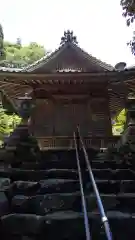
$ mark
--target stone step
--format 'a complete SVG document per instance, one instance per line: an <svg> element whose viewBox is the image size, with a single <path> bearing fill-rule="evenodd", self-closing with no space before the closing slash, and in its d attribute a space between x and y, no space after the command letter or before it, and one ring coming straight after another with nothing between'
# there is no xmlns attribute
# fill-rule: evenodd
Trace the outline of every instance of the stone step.
<svg viewBox="0 0 135 240"><path fill-rule="evenodd" d="M117 194L122 192L123 194L123 192L128 193L134 193L135 191L135 181L133 180L96 180L96 183L99 191L101 195L102 193L107 194ZM89 193L93 192L93 188L91 183L87 183L86 187L86 191L90 192Z"/></svg>
<svg viewBox="0 0 135 240"><path fill-rule="evenodd" d="M24 181L16 181L9 185L8 187L1 189L2 190L6 192L7 196L11 196L11 197L15 195L20 194L28 196L39 194L56 193L61 193L72 192L80 190L79 182L78 180L62 179L58 179L54 178L56 179L50 179L42 180L38 182Z"/></svg>
<svg viewBox="0 0 135 240"><path fill-rule="evenodd" d="M26 181L29 180L38 181L43 179L54 178L74 179L78 179L78 174L76 170L66 169L56 169L38 170L24 170L17 168L5 168L0 170L0 179L1 177L6 178L4 177L12 178L13 181L18 180Z"/></svg>
<svg viewBox="0 0 135 240"><path fill-rule="evenodd" d="M24 213L46 215L44 214L51 213L57 211L64 211L69 210L81 212L82 207L81 205L81 201L80 194L81 193L77 192L75 193L59 194L55 194L39 195L31 197L21 196L20 195L13 197L11 205L12 207L12 211L18 213ZM102 199L104 204L105 204L105 209L113 209L117 203L116 196L102 195ZM86 196L87 208L90 212L91 211L97 210L97 206L95 196L93 195L88 195Z"/></svg>
<svg viewBox="0 0 135 240"><path fill-rule="evenodd" d="M44 159L57 160L55 159L63 160L74 159L75 155L76 155L76 151L74 149L72 150L67 151L65 150L58 150L54 151L56 150L45 151L41 153L41 158ZM105 158L106 154L107 153L99 153L99 151L91 148L92 149L87 149L88 156L91 158L99 157L101 158ZM83 156L83 151L81 151L80 152Z"/></svg>
<svg viewBox="0 0 135 240"><path fill-rule="evenodd" d="M9 196L11 197L10 198L15 195L22 194L22 195L31 196L39 194L61 193L65 193L69 192L72 193L76 191L80 191L80 187L79 182L78 180L62 179L49 179L45 180L42 180L38 182L18 181L16 181L8 186L3 186L0 191L5 191L8 197ZM135 181L133 180L98 180L97 178L96 183L99 190L100 194L118 194L119 192L126 193L134 193L135 191ZM93 188L91 183L86 181L84 181L84 191L89 194L93 192Z"/></svg>
<svg viewBox="0 0 135 240"><path fill-rule="evenodd" d="M62 169L76 169L77 167L77 163L75 159L75 158L71 161L64 161L66 160L58 161L52 161L46 160L43 162L36 163L32 162L23 162L21 165L21 169L27 169L25 170L29 169L27 170L34 169L32 170L47 169L55 168ZM81 164L81 168L86 168L86 165L84 161L82 162L81 160L80 166Z"/></svg>
<svg viewBox="0 0 135 240"><path fill-rule="evenodd" d="M4 192L0 192L0 216L10 213L17 213L38 214L44 216L45 214L52 213L58 211L64 211L71 210L77 212L81 212L82 206L81 207L81 202L80 191L72 193L71 192L67 193L59 193L49 194L39 195L29 196L19 195L15 195L9 200ZM121 194L100 194L105 211L114 210L131 213L135 211L135 194L130 193L126 194L121 193ZM97 202L95 195L96 194L89 194L85 195L87 206L88 211L92 212L96 212L98 211Z"/></svg>
<svg viewBox="0 0 135 240"><path fill-rule="evenodd" d="M74 193L64 193L66 194L60 193L54 194L38 195L29 197L27 196L21 195L17 195L12 198L11 205L11 211L17 213L37 214L43 215L57 211L61 211L70 210L74 211L81 212L82 207L81 205L81 201L80 192L76 192ZM119 195L111 194L101 194L101 197L102 201L105 211L112 210L116 210L126 212L131 212L129 213L135 212L135 194L117 194ZM92 212L94 211L98 211L97 202L96 198L94 194L89 194L85 196L87 205L87 209Z"/></svg>
<svg viewBox="0 0 135 240"><path fill-rule="evenodd" d="M108 169L92 169L95 179L112 180L135 180L135 174L132 170L126 169L114 169L116 170Z"/></svg>
<svg viewBox="0 0 135 240"><path fill-rule="evenodd" d="M3 231L3 237L6 236L5 239L9 236L9 240L11 235L15 234L27 236L32 236L36 235L38 237L35 239L46 239L50 240L55 238L56 235L60 240L67 239L86 239L85 235L83 214L79 212L68 211L64 212L60 211L62 212L57 212L43 216L37 215L31 214L33 215L27 214L12 214L1 217L1 224ZM124 213L117 211L108 211L107 214L112 232L113 236L113 239L120 239L124 240L129 239L133 239L133 236L135 236L135 227L134 229L135 221L135 214ZM100 217L99 213L95 212L96 213L88 213L90 227L93 239L106 239L103 228L101 224Z"/></svg>
<svg viewBox="0 0 135 240"><path fill-rule="evenodd" d="M25 170L9 168L0 170L0 178L11 178L13 182L14 181L18 180L27 181L27 180L34 181L38 181L46 179L57 178L67 179L71 179L75 180L78 179L78 175L77 170L65 169L58 169L38 170ZM127 169L117 169L113 170L108 168L109 169L92 169L94 176L96 179L113 180L124 180L122 179L129 180L135 180L135 172L131 170ZM86 178L88 182L89 181L88 170L83 169L82 172L84 176L85 180Z"/></svg>
<svg viewBox="0 0 135 240"><path fill-rule="evenodd" d="M79 185L79 183L78 179L70 179L54 178L46 179L39 181L16 181L12 182L9 178L0 178L0 188L1 190L5 190L10 192L14 192L16 194L25 194L23 195L32 194L37 194L37 190L38 191L43 194L46 193L57 192L61 191L68 192L68 188L72 192L76 191L76 188L80 190ZM105 193L105 194L109 193L113 193L115 194L120 192L131 193L129 192L134 193L135 191L135 180L130 179L124 180L118 179L115 177L117 179L111 180L113 179L109 179L103 180L105 179L99 179L95 178L100 193ZM93 189L88 177L87 173L87 177L85 173L84 183L84 187L85 191L93 192ZM125 172L123 171L123 176Z"/></svg>
<svg viewBox="0 0 135 240"><path fill-rule="evenodd" d="M114 169L127 169L130 167L126 164L121 162L113 161L109 161L103 160L105 161L95 160L97 161L92 161L91 166L93 167L91 168L99 169L103 169L107 168Z"/></svg>
<svg viewBox="0 0 135 240"><path fill-rule="evenodd" d="M59 162L60 161L52 161L46 160L42 162L36 162L38 163L32 162L23 162L21 165L21 169L31 170L29 169L37 170L42 169L42 170L54 168L63 169L75 169L77 168L77 164L75 159L71 160L73 161L65 161L63 160ZM111 168L114 169L126 169L130 167L126 164L119 162L115 161L97 160L92 160L94 161L90 161L92 168L99 169ZM84 161L80 161L81 167L82 169L87 167Z"/></svg>

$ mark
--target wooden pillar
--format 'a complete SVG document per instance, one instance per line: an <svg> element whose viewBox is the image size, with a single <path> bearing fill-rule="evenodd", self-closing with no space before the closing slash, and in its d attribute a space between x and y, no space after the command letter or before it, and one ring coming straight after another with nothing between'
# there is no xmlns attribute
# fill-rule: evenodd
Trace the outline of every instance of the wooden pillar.
<svg viewBox="0 0 135 240"><path fill-rule="evenodd" d="M108 136L112 136L112 122L110 110L110 98L108 90L108 86L107 85L106 92L106 114L107 118L108 130Z"/></svg>
<svg viewBox="0 0 135 240"><path fill-rule="evenodd" d="M112 134L111 120L110 118L109 111L109 107L108 98L105 96L104 98L102 97L93 98L91 102L92 112L92 123L93 135L100 136L111 136Z"/></svg>

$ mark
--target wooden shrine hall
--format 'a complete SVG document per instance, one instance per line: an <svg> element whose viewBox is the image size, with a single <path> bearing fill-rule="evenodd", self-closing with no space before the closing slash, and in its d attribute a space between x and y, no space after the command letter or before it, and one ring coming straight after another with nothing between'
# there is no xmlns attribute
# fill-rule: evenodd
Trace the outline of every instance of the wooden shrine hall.
<svg viewBox="0 0 135 240"><path fill-rule="evenodd" d="M112 126L111 122L113 117L119 113L126 105L126 99L129 93L134 92L135 69L126 69L124 62L116 65L118 66L113 67L99 60L82 50L79 46L73 32L67 31L61 39L60 47L52 53L47 55L38 61L22 69L6 68L0 67L0 89L5 97L8 99L16 111L18 112L20 101L17 99L24 96L27 92L27 96L31 97L33 102L34 107L31 112L29 123L29 132L37 138L39 145L41 149L60 149L67 148L69 149L73 147L73 133L78 125L80 126L81 134L85 140L87 147L91 146L106 147L108 143L117 141L117 137L112 135Z"/></svg>

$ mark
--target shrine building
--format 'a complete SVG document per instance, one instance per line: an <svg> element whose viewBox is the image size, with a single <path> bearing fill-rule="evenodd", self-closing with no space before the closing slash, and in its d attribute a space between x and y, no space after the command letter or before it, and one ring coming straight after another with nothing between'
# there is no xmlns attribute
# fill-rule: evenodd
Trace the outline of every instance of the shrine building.
<svg viewBox="0 0 135 240"><path fill-rule="evenodd" d="M33 106L28 126L30 134L34 136L38 141L40 148L44 150L49 149L68 149L73 148L73 133L78 125L87 147L93 146L106 147L109 141L115 142L117 137L112 135L112 120L126 105L126 101L128 94L134 92L135 86L134 87L135 68L127 69L124 63L119 63L114 67L99 60L81 49L73 32L67 31L61 39L60 47L53 52L48 54L39 60L23 69L6 68L2 67L0 69L0 89L2 93L3 99L7 99L11 104L16 112L18 112L20 102L19 98L26 95L32 98Z"/></svg>

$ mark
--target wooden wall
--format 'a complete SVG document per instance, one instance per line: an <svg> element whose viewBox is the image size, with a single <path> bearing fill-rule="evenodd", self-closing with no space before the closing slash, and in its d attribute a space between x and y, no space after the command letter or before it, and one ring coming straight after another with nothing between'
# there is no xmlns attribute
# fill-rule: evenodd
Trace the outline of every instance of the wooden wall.
<svg viewBox="0 0 135 240"><path fill-rule="evenodd" d="M111 126L111 122L109 116L108 103L107 99L101 99L95 98L97 99L90 99L84 102L73 103L73 102L66 103L59 101L54 102L50 100L40 99L36 99L36 106L31 119L31 129L34 135L38 137L59 136L73 136L73 132L78 124L80 127L82 136L111 136L112 132Z"/></svg>
<svg viewBox="0 0 135 240"><path fill-rule="evenodd" d="M91 99L92 117L92 135L105 136L107 135L108 136L112 135L112 129L110 116L109 109L109 104L107 99L103 98L95 98Z"/></svg>

